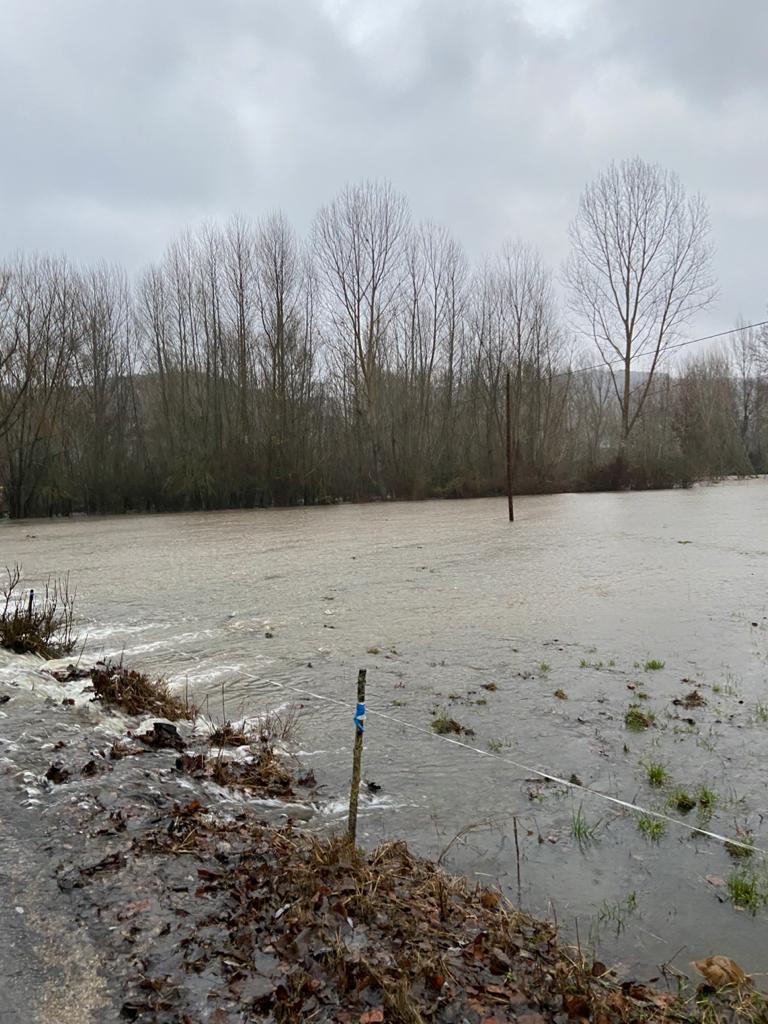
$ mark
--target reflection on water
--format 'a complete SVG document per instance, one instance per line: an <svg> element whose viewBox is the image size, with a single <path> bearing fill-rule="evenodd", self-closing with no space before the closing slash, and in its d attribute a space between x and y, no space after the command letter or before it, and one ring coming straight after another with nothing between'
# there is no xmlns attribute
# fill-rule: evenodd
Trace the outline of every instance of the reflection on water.
<svg viewBox="0 0 768 1024"><path fill-rule="evenodd" d="M758 846L768 847L765 758L768 730L758 706L768 702L768 483L762 480L675 492L522 498L509 525L503 500L362 506L15 523L0 525L0 563L22 562L27 580L71 572L89 637L89 655L118 655L184 683L213 715L235 716L282 702L287 694L274 683L312 692L293 695L305 706L300 742L329 796L342 798L348 784L356 669L368 667L369 705L427 732L371 716L366 737L365 774L383 787L377 799L366 795L360 824L368 842L403 834L421 852L437 857L459 830L476 825L446 853L445 865L518 894L512 819L519 819L521 897L527 908L554 911L570 934L576 920L605 953L650 971L684 946L675 963L684 967L692 957L726 952L754 971L767 969L759 950L768 948L768 908L754 917L734 910L706 877L727 878L733 865L720 844L668 826L658 843L643 838L632 814L530 779L503 759L536 766L643 805L664 809L668 794L648 786L644 763L661 761L674 782L693 790L705 784L718 795L710 826L716 833L750 829ZM444 707L475 734L471 745L500 755L492 759L437 739L429 731L433 710ZM633 701L655 716L655 726L639 734L624 729L624 713ZM692 711L673 703L696 686L708 704ZM579 816L598 831L580 845L572 832ZM650 659L664 661L663 670L645 670Z"/></svg>

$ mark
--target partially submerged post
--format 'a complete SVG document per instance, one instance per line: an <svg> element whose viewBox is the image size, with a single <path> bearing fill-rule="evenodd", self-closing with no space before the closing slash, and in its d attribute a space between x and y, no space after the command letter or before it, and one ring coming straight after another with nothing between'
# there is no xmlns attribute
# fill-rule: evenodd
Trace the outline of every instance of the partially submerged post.
<svg viewBox="0 0 768 1024"><path fill-rule="evenodd" d="M28 618L32 619L34 600L34 589L30 589L29 593L28 604Z"/></svg>
<svg viewBox="0 0 768 1024"><path fill-rule="evenodd" d="M509 522L514 522L512 479L513 475L512 466L512 459L511 390L511 384L510 371L507 369L506 376L506 468Z"/></svg>
<svg viewBox="0 0 768 1024"><path fill-rule="evenodd" d="M349 808L348 833L350 840L354 843L356 839L358 801L361 776L361 768L365 714L366 669L360 669L358 673L357 686L357 706L354 718L355 730L355 737L353 757L353 766Z"/></svg>

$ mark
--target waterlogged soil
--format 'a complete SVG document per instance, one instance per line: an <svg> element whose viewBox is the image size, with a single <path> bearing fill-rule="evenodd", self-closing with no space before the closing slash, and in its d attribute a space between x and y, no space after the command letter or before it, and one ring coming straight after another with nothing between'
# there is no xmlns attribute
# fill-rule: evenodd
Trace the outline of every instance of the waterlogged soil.
<svg viewBox="0 0 768 1024"><path fill-rule="evenodd" d="M245 816L253 829L281 827L323 815L323 802L308 782L274 787L272 774L245 790L216 783L211 771L193 770L204 757L216 769L221 752L209 754L206 724L130 718L94 703L88 679L61 683L59 700L33 693L22 685L0 684L0 825L3 839L0 849L0 1020L13 1024L77 1024L120 1019L162 1020L153 1007L153 994L171 967L193 1020L207 1020L217 1004L208 1000L204 980L188 978L169 958L186 924L186 935L196 920L211 915L211 904L197 899L198 869L217 857L226 865L224 832ZM211 831L215 840L197 865L181 856L191 830L182 826L185 816L199 819L199 832ZM290 780L291 759L278 771ZM238 751L225 754L237 764ZM240 750L240 763L252 752Z"/></svg>
<svg viewBox="0 0 768 1024"><path fill-rule="evenodd" d="M330 833L343 819L350 766L357 668L369 670L366 736L360 839L367 848L397 838L476 883L496 885L533 913L556 919L562 932L605 961L625 963L639 978L658 976L660 963L690 973L689 961L723 953L756 974L768 971L768 908L759 896L768 884L762 853L737 860L705 829L768 850L768 589L768 482L763 480L650 494L566 495L518 500L514 525L509 525L502 500L16 523L0 525L0 563L20 561L29 580L71 572L89 657L119 656L153 673L164 673L213 718L236 718L291 701L301 704L299 754L329 795L324 812L309 823L318 834ZM35 666L0 654L1 678L60 697L56 683L41 683ZM595 791L682 821L641 831L637 811L595 797ZM749 908L734 907L727 884L737 872L748 877L758 895ZM437 736L430 724L442 715L474 732ZM624 718L633 707L647 723L640 731L627 730ZM649 765L663 765L662 785L649 783ZM696 801L686 813L678 808L680 787ZM574 782L573 788L545 781L536 770Z"/></svg>

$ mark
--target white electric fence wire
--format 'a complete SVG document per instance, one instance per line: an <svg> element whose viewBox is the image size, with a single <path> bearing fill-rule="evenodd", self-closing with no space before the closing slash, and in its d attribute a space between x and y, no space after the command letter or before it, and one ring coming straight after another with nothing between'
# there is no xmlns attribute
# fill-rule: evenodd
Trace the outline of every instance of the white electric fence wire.
<svg viewBox="0 0 768 1024"><path fill-rule="evenodd" d="M542 779L633 812L641 813L673 825L691 833L708 837L730 847L738 848L746 853L768 857L767 850L683 821L666 814L602 792L585 785L567 780L553 774L524 764L496 753L475 747L468 743L439 734L381 711L372 709L366 705L366 715L378 717L442 742L447 743L485 758L490 758ZM300 687L293 686L242 672L248 678L261 682L265 682L274 687L330 703L349 710L347 702ZM350 723L353 714L350 710Z"/></svg>

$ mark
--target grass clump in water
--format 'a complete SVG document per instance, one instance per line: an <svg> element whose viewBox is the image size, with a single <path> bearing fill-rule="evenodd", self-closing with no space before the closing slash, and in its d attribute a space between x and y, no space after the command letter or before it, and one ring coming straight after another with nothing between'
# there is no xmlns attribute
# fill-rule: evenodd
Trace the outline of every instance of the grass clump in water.
<svg viewBox="0 0 768 1024"><path fill-rule="evenodd" d="M756 872L742 869L731 873L726 882L729 897L734 906L746 908L754 914L768 902L768 890Z"/></svg>
<svg viewBox="0 0 768 1024"><path fill-rule="evenodd" d="M551 669L550 664L545 661L539 662L539 669L542 674L548 673Z"/></svg>
<svg viewBox="0 0 768 1024"><path fill-rule="evenodd" d="M47 660L58 658L75 650L78 640L73 631L75 594L69 591L68 578L54 582L49 579L45 584L42 597L37 597L31 589L26 597L20 588L21 578L21 568L17 564L13 569L6 567L6 581L0 590L2 606L0 613L0 646L18 654L27 653L35 654Z"/></svg>
<svg viewBox="0 0 768 1024"><path fill-rule="evenodd" d="M633 704L626 712L624 718L625 726L628 730L637 732L642 731L652 726L655 720L655 716L650 712L643 711L637 704Z"/></svg>
<svg viewBox="0 0 768 1024"><path fill-rule="evenodd" d="M659 841L665 830L665 823L662 819L658 818L653 815L644 813L639 815L636 820L638 830L644 837L650 841Z"/></svg>
<svg viewBox="0 0 768 1024"><path fill-rule="evenodd" d="M581 803L577 810L573 812L571 822L571 833L576 840L581 844L594 840L602 821L599 820L593 824L588 821L583 811L583 806Z"/></svg>
<svg viewBox="0 0 768 1024"><path fill-rule="evenodd" d="M756 720L761 723L768 723L768 704L759 701L756 706Z"/></svg>
<svg viewBox="0 0 768 1024"><path fill-rule="evenodd" d="M657 671L662 670L665 666L665 661L658 659L653 658L646 661L644 667L646 671Z"/></svg>
<svg viewBox="0 0 768 1024"><path fill-rule="evenodd" d="M162 677L152 681L147 674L127 668L123 664L98 663L91 672L91 679L96 699L108 706L119 707L130 715L151 714L173 721L194 718L197 709L171 692L169 685Z"/></svg>
<svg viewBox="0 0 768 1024"><path fill-rule="evenodd" d="M668 806L684 814L696 807L697 803L697 798L689 793L682 787L676 787L671 793L667 802Z"/></svg>
<svg viewBox="0 0 768 1024"><path fill-rule="evenodd" d="M213 728L208 738L209 745L219 747L228 746L237 747L247 745L252 741L252 734L246 727L245 722L237 724L227 721Z"/></svg>
<svg viewBox="0 0 768 1024"><path fill-rule="evenodd" d="M460 735L474 736L474 730L464 726L449 715L446 709L441 709L436 712L431 725L433 731L439 735L449 735L453 734Z"/></svg>
<svg viewBox="0 0 768 1024"><path fill-rule="evenodd" d="M511 741L498 738L488 740L488 750L492 753L497 754L501 753L504 749L511 747Z"/></svg>
<svg viewBox="0 0 768 1024"><path fill-rule="evenodd" d="M735 860L745 860L751 858L754 852L754 838L749 831L740 832L733 840L729 840L725 842L724 847L729 856Z"/></svg>
<svg viewBox="0 0 768 1024"><path fill-rule="evenodd" d="M664 786L669 780L669 774L665 765L660 762L648 762L645 766L647 779L650 785L657 788Z"/></svg>
<svg viewBox="0 0 768 1024"><path fill-rule="evenodd" d="M701 814L710 818L717 801L717 794L706 786L701 786L697 792L696 799L698 805L700 809Z"/></svg>
<svg viewBox="0 0 768 1024"><path fill-rule="evenodd" d="M291 704L285 707L267 711L254 720L233 723L228 720L219 725L212 726L208 741L211 747L235 747L259 744L264 749L272 750L276 743L285 743L294 739L297 731L300 711L300 705Z"/></svg>

